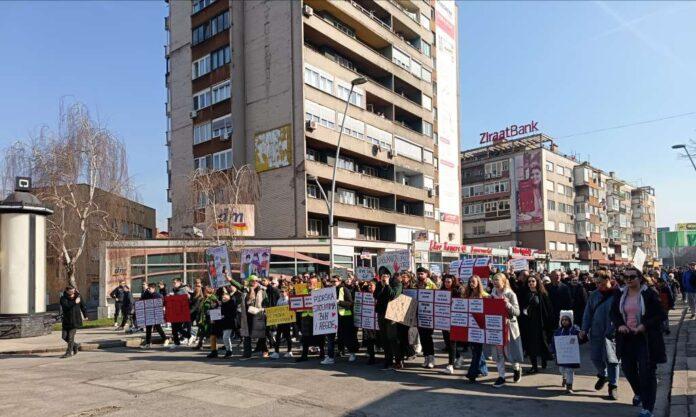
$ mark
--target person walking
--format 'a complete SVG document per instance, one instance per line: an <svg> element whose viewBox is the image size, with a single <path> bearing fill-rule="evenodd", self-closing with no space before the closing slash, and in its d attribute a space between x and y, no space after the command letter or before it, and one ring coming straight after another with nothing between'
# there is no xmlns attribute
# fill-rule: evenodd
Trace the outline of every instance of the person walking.
<svg viewBox="0 0 696 417"><path fill-rule="evenodd" d="M492 356L496 363L497 369L499 376L493 386L499 388L504 386L506 377L505 366L506 359L513 364L513 382L518 383L521 379L521 366L520 364L523 360L523 351L518 322L518 318L520 314L520 310L517 298L515 294L510 288L508 280L505 274L497 273L492 278L492 282L494 287L491 294L491 298L500 299L504 300L508 316L507 320L508 336L508 342L504 347L498 346L492 346Z"/></svg>
<svg viewBox="0 0 696 417"><path fill-rule="evenodd" d="M686 301L691 313L690 318L693 319L696 317L696 262L691 262L688 269L683 272L681 281L682 285L682 293L683 291L685 301Z"/></svg>
<svg viewBox="0 0 696 417"><path fill-rule="evenodd" d="M171 323L172 338L174 343L170 345L170 349L174 350L182 344L186 345L191 337L191 321L183 322ZM176 296L181 295L185 295L189 301L191 296L188 290L188 287L183 284L180 278L175 278L172 287L171 295Z"/></svg>
<svg viewBox="0 0 696 417"><path fill-rule="evenodd" d="M575 317L574 324L581 327L585 307L587 302L588 294L584 286L580 281L580 276L574 273L570 276L569 288L572 301L574 317Z"/></svg>
<svg viewBox="0 0 696 417"><path fill-rule="evenodd" d="M608 381L608 399L618 401L619 361L616 354L615 329L612 321L611 310L614 300L618 294L617 284L612 281L612 272L606 268L602 268L595 273L595 280L598 288L589 295L583 318L580 336L581 339L588 339L590 344L590 358L597 371L597 380L594 387L596 391L602 390Z"/></svg>
<svg viewBox="0 0 696 417"><path fill-rule="evenodd" d="M123 300L124 296L124 291L125 281L119 281L119 285L110 292L110 296L114 301L115 306L114 321L114 327L118 328L118 322L119 316L121 313L125 317L126 315L122 313Z"/></svg>
<svg viewBox="0 0 696 417"><path fill-rule="evenodd" d="M241 321L241 333L243 337L243 358L250 358L252 354L252 339L256 337L257 343L255 350L261 357L266 358L269 356L266 334L266 327L265 308L269 306L268 301L267 294L264 288L260 286L258 277L251 275L247 282L249 286L244 301L244 306L240 315Z"/></svg>
<svg viewBox="0 0 696 417"><path fill-rule="evenodd" d="M201 349L205 338L209 338L211 351L207 356L207 358L214 358L218 357L217 345L218 329L217 322L211 314L211 310L216 310L221 306L213 288L206 286L203 291L204 298L200 306L198 324L198 333L199 339L197 349Z"/></svg>
<svg viewBox="0 0 696 417"><path fill-rule="evenodd" d="M422 327L418 326L418 332L423 351L424 359L423 367L426 368L431 369L435 367L435 357L433 337L434 329ZM417 281L416 288L419 290L434 290L438 289L437 285L431 280L429 270L423 267L419 267L417 270Z"/></svg>
<svg viewBox="0 0 696 417"><path fill-rule="evenodd" d="M657 381L656 374L657 364L666 362L666 354L662 330L662 323L666 315L661 307L657 293L643 285L643 276L641 271L635 268L628 268L621 273L626 285L621 291L621 295L614 299L611 312L612 320L617 328L617 349L618 357L622 362L621 367L634 393L633 405L643 407L638 417L652 417L656 396Z"/></svg>
<svg viewBox="0 0 696 417"><path fill-rule="evenodd" d="M526 288L520 292L522 299L520 300L521 318L521 333L524 350L528 356L532 365L527 374L532 375L538 373L538 359L541 359L541 368L546 369L548 360L552 359L546 334L553 331L555 327L553 320L553 306L544 286L538 280L536 276L530 276L527 280Z"/></svg>
<svg viewBox="0 0 696 417"><path fill-rule="evenodd" d="M166 335L160 324L154 325L146 325L146 337L144 343L141 348L145 349L149 349L151 346L151 340L152 332L153 328L159 334L163 341L165 347L169 345L169 340ZM149 283L146 290L141 294L141 300L156 299L162 298L161 294L157 291L157 285L154 283Z"/></svg>
<svg viewBox="0 0 696 417"><path fill-rule="evenodd" d="M121 306L122 321L117 329L119 331L124 329L128 321L131 320L131 326L133 326L133 322L132 317L134 306L134 299L131 291L129 285L123 285L123 300Z"/></svg>
<svg viewBox="0 0 696 417"><path fill-rule="evenodd" d="M291 323L285 323L277 326L274 344L274 352L269 356L273 359L280 359L280 347L283 340L285 340L287 348L284 358L293 358L292 348ZM289 294L288 289L284 284L279 287L279 297L276 302L276 306L284 306L289 304Z"/></svg>
<svg viewBox="0 0 696 417"><path fill-rule="evenodd" d="M565 310L573 310L573 299L569 287L561 279L561 275L558 270L555 270L550 273L550 284L547 288L548 294L553 306L553 323L557 323L560 318L560 311ZM552 331L547 334L549 342L551 342Z"/></svg>
<svg viewBox="0 0 696 417"><path fill-rule="evenodd" d="M461 343L450 340L451 332L447 330L442 330L442 333L446 351L448 354L448 363L443 372L450 375L454 374L454 368L461 368L463 358L460 354L459 348L461 347ZM462 298L464 288L456 284L455 283L455 277L450 274L444 274L442 278L443 280L441 290L450 291L451 298Z"/></svg>
<svg viewBox="0 0 696 417"><path fill-rule="evenodd" d="M576 343L580 342L579 333L580 335L580 328L576 325L573 324L573 317L574 313L570 310L561 312L561 316L559 326L554 333L554 337L567 336L574 336ZM573 386L575 369L580 367L579 361L578 363L558 363L559 371L562 377L562 386L566 389L566 393L573 394ZM555 341L551 350L555 352Z"/></svg>
<svg viewBox="0 0 696 417"><path fill-rule="evenodd" d="M378 324L382 339L382 345L385 355L384 370L391 369L399 370L403 368L403 352L399 340L397 328L397 323L393 322L385 318L388 303L401 295L403 287L399 276L396 272L392 277L387 271L380 274L380 282L377 284L374 296L376 301L375 304L375 309L378 319Z"/></svg>
<svg viewBox="0 0 696 417"><path fill-rule="evenodd" d="M68 358L78 353L80 344L75 342L75 337L77 329L81 328L83 323L83 318L87 321L87 315L86 310L80 296L75 287L71 286L67 286L63 294L60 299L60 304L62 312L62 338L67 344L66 352L60 358Z"/></svg>
<svg viewBox="0 0 696 417"><path fill-rule="evenodd" d="M484 344L482 343L468 342L472 352L472 358L466 377L470 382L474 383L479 376L487 376L488 373L485 359L483 355L483 350ZM478 299L489 298L490 296L485 290L478 275L473 275L469 280L466 286L463 294L463 298L472 299Z"/></svg>

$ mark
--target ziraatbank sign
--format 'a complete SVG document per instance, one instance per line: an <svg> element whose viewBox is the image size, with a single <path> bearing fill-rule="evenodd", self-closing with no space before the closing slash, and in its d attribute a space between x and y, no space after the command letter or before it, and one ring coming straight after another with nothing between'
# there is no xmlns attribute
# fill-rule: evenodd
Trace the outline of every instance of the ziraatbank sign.
<svg viewBox="0 0 696 417"><path fill-rule="evenodd" d="M522 134L527 134L535 132L538 132L537 123L539 122L531 121L531 123L521 125L514 124L509 126L502 130L495 132L486 132L480 133L480 144L491 143L497 143Z"/></svg>

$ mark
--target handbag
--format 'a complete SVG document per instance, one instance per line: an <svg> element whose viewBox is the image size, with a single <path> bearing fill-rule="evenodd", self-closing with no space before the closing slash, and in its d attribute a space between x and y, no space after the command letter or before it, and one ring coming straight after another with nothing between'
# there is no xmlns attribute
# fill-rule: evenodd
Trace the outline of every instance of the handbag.
<svg viewBox="0 0 696 417"><path fill-rule="evenodd" d="M607 363L612 364L616 364L620 363L620 362L616 354L616 342L606 337L605 338L605 348L607 359Z"/></svg>
<svg viewBox="0 0 696 417"><path fill-rule="evenodd" d="M254 306L249 306L247 312L250 314L254 315L258 314L261 310L258 308Z"/></svg>

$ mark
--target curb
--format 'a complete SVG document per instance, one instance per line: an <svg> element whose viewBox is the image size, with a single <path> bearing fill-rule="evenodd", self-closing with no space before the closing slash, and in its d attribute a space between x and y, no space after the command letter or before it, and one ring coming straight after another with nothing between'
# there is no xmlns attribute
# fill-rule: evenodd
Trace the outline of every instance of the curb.
<svg viewBox="0 0 696 417"><path fill-rule="evenodd" d="M662 380L658 384L658 389L654 411L655 417L669 417L672 399L672 392L674 375L674 371L677 361L678 346L680 342L681 331L687 311L687 307L682 307L674 333L673 345L669 344L672 350L667 355L667 366L658 368L657 376Z"/></svg>
<svg viewBox="0 0 696 417"><path fill-rule="evenodd" d="M86 342L80 343L79 351L93 351L126 347L133 348L139 347L143 339L135 337L126 339L98 342L100 343ZM0 356L5 355L30 355L46 353L57 353L64 352L66 348L64 344L60 345L38 348L8 351L4 351L0 352ZM153 344L162 344L162 339L152 339Z"/></svg>

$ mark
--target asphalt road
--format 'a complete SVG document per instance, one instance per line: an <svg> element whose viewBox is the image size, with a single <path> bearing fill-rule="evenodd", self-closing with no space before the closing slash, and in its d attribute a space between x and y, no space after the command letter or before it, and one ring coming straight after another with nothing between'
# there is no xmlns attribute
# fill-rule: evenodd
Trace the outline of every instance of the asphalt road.
<svg viewBox="0 0 696 417"><path fill-rule="evenodd" d="M58 354L22 356L0 356L0 416L76 416L85 417L108 416L204 416L208 415L293 417L298 416L466 416L567 417L578 416L617 417L637 415L639 410L629 405L632 395L625 379L620 382L620 402L611 402L604 399L606 392L594 392L594 370L590 364L587 346L583 346L583 368L576 373L575 395L566 395L560 384L560 377L553 365L543 374L523 377L520 383L512 385L509 374L507 387L495 390L491 385L497 376L494 371L478 384L468 384L461 369L454 375L444 375L439 372L446 362L445 354L438 354L436 370L426 370L420 367L421 359L410 362L404 371L381 371L379 365L368 366L363 355L354 364L342 359L334 366L321 366L316 359L297 365L289 359L260 359L240 360L237 351L232 359L206 360L205 353L186 350L170 352L161 347L146 351L128 348L83 352L71 359L60 359ZM494 364L489 364L489 370L495 370Z"/></svg>

